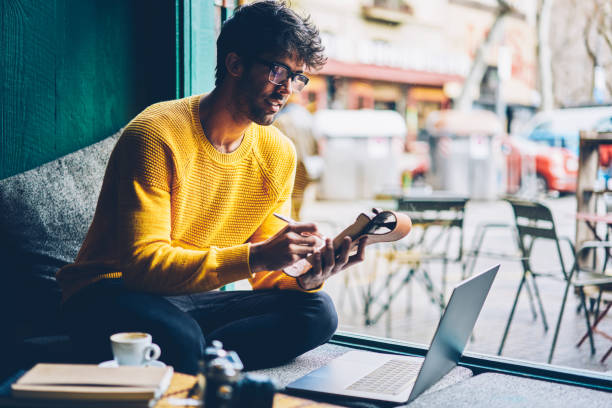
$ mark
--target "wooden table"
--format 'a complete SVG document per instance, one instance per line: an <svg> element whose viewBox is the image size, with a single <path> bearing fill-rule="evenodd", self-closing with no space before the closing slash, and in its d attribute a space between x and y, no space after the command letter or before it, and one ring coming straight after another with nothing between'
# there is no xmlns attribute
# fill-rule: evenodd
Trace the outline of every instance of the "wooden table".
<svg viewBox="0 0 612 408"><path fill-rule="evenodd" d="M589 227L595 235L597 237L596 231L594 230L597 223L605 223L608 227L612 227L612 214L599 214L583 212L580 212L575 215L577 220L585 221ZM600 237L598 240L602 240Z"/></svg>
<svg viewBox="0 0 612 408"><path fill-rule="evenodd" d="M155 406L155 408L171 408L195 406L193 405L181 404L180 399L186 398L189 391L195 383L197 377L180 373L174 373L170 386L164 396ZM329 407L339 407L336 405L321 403L291 396L277 392L274 399L274 408L288 408Z"/></svg>
<svg viewBox="0 0 612 408"><path fill-rule="evenodd" d="M584 222L591 231L595 239L599 241L606 241L610 235L608 233L605 237L600 237L597 232L597 223L605 223L608 229L612 230L612 214L599 214L583 212L577 212L576 215L576 219ZM612 252L611 254L610 249L606 249L606 258L612 257ZM576 248L578 251L578 246Z"/></svg>
<svg viewBox="0 0 612 408"><path fill-rule="evenodd" d="M612 214L599 214L583 212L576 213L576 219L584 222L592 232L594 238L598 241L606 241L609 237L609 232L607 233L605 239L598 235L597 230L597 223L605 223L608 229L612 230ZM591 328L592 332L600 334L612 341L612 336L608 335L608 334L597 329L598 323L606 316L612 305L612 302L609 302L603 311L597 317ZM603 268L604 270L607 263L607 259L612 257L612 254L609 248L605 248L606 254ZM603 364L608 356L612 353L612 346L605 354L600 361ZM577 344L577 348L588 338L588 331ZM593 262L596 262L595 257Z"/></svg>
<svg viewBox="0 0 612 408"><path fill-rule="evenodd" d="M602 145L612 145L612 132L580 131L580 145L578 161L579 165L576 193L576 212L580 214L584 213L591 214L596 212L596 205L598 197L607 192L608 190L597 188L596 183L599 164L599 147ZM577 221L575 243L577 249L586 241L594 240L591 228L583 222ZM580 265L586 265L593 258L589 255L577 259Z"/></svg>

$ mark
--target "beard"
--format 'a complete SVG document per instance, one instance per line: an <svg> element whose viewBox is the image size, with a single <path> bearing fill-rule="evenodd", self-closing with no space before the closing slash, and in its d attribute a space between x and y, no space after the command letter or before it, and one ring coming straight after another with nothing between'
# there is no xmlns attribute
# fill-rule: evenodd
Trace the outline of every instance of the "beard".
<svg viewBox="0 0 612 408"><path fill-rule="evenodd" d="M282 101L281 110L286 101L284 97L280 94L276 92L266 92L265 87L257 87L249 78L245 78L239 82L235 99L237 102L237 108L241 115L245 116L251 121L259 125L266 126L271 125L274 121L280 109L275 112L271 111L270 107L265 100L270 99Z"/></svg>
<svg viewBox="0 0 612 408"><path fill-rule="evenodd" d="M278 112L274 113L270 113L265 111L265 110L253 103L251 103L249 107L249 113L248 118L253 122L259 125L266 126L271 125L274 121Z"/></svg>

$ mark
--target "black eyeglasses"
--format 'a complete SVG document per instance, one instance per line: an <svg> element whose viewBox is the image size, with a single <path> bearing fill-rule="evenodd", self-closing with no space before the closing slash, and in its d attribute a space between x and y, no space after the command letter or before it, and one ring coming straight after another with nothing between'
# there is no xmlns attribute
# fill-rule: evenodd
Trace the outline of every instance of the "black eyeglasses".
<svg viewBox="0 0 612 408"><path fill-rule="evenodd" d="M292 91L299 94L309 81L308 77L301 73L293 72L290 68L283 64L269 61L259 58L253 58L258 62L269 67L270 69L268 80L275 85L281 85L290 78L291 81Z"/></svg>

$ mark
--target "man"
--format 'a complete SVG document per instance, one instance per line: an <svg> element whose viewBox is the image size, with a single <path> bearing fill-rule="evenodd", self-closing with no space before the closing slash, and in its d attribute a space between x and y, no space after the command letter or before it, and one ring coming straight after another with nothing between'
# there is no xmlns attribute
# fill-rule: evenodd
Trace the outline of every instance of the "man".
<svg viewBox="0 0 612 408"><path fill-rule="evenodd" d="M328 238L320 250L316 226L308 222L287 225L272 214L289 214L296 161L294 146L276 129L269 126L291 93L301 91L308 81L303 69L321 67L325 60L317 28L278 1L261 1L240 8L224 25L217 42L216 88L209 94L154 104L133 119L125 129L110 158L92 225L74 264L62 268L57 276L63 291L63 312L75 347L83 361L99 362L110 358L109 334L122 331L148 331L162 350L161 360L174 366L178 372L195 373L207 341L220 339L228 349L236 350L248 369L280 364L326 342L337 328L337 316L329 295L317 291L328 277L363 259L365 242L361 241L356 255L348 256L350 241L347 237L337 257ZM308 273L296 279L282 273L281 269L314 252L314 264ZM212 291L226 284L248 278L254 291Z"/></svg>

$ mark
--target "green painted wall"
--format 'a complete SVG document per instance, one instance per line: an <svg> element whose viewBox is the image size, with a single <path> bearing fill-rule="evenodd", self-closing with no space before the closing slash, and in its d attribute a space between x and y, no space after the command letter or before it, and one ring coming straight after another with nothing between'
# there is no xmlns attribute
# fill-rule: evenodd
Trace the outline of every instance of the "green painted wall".
<svg viewBox="0 0 612 408"><path fill-rule="evenodd" d="M185 4L184 11L184 81L184 95L191 95L209 92L214 88L214 74L216 63L216 40L217 34L214 20L220 19L217 15L219 6L215 7L213 1L191 0L184 0Z"/></svg>
<svg viewBox="0 0 612 408"><path fill-rule="evenodd" d="M177 78L176 51L177 50L175 0L0 0L0 116L0 179L34 167L97 141L115 132L146 106L157 101L175 98Z"/></svg>

